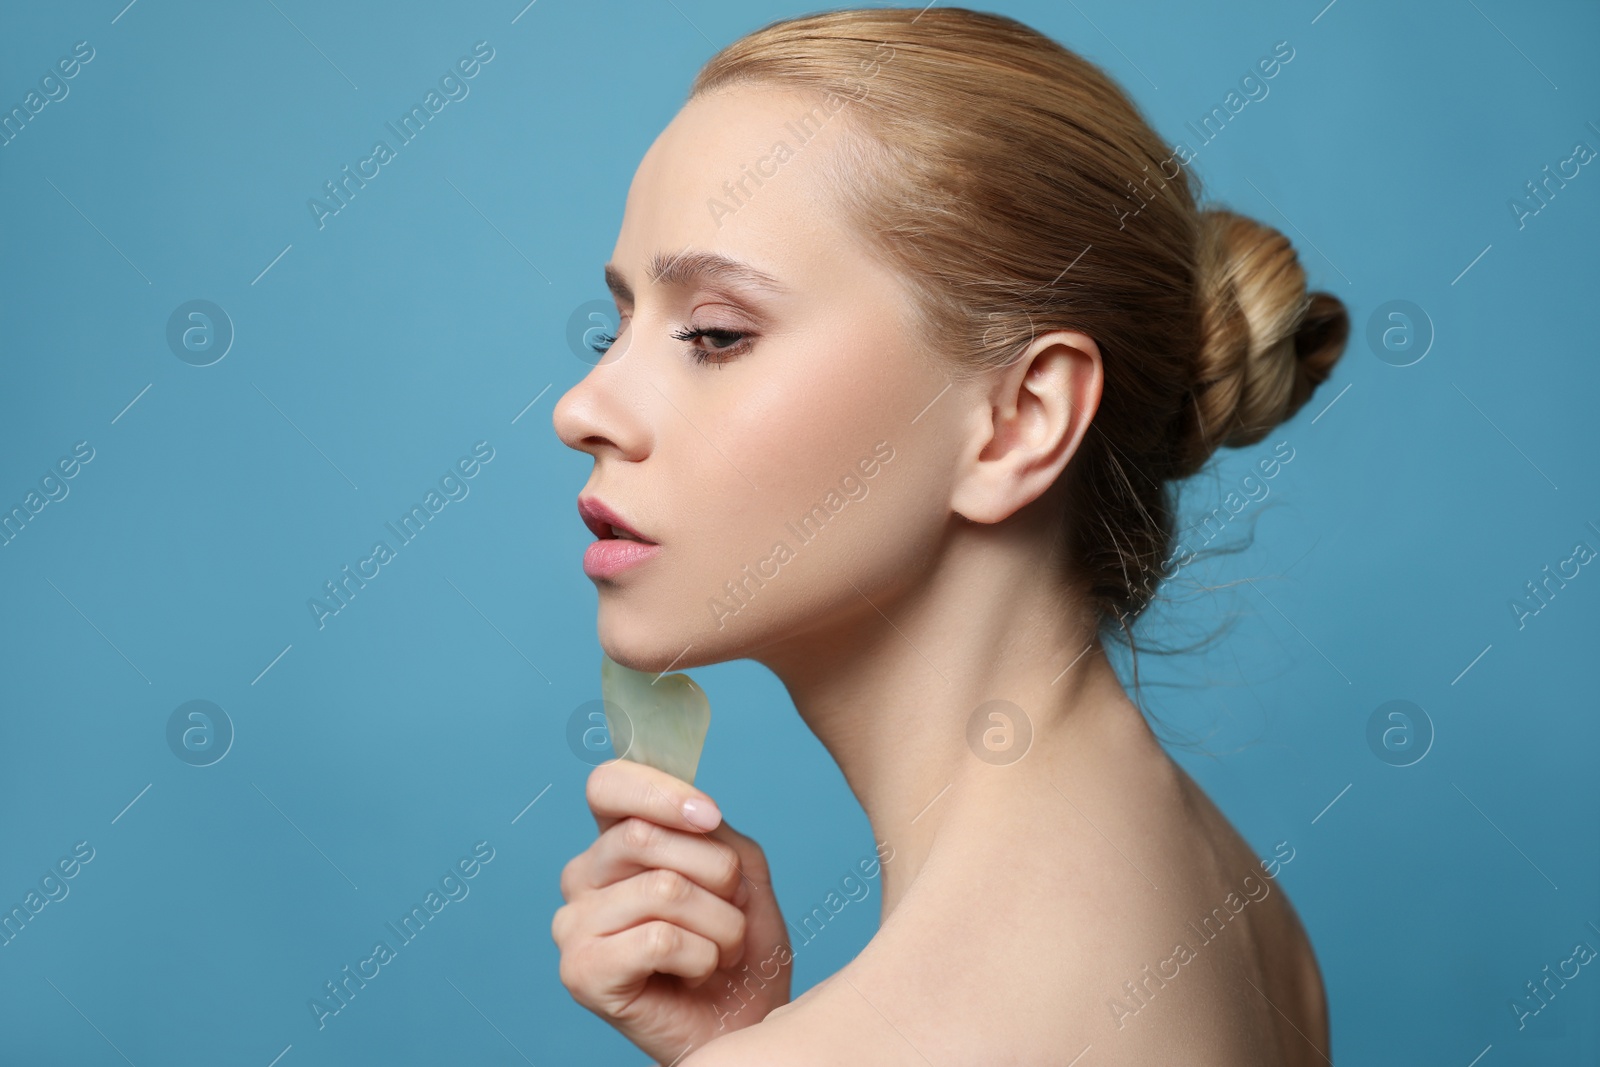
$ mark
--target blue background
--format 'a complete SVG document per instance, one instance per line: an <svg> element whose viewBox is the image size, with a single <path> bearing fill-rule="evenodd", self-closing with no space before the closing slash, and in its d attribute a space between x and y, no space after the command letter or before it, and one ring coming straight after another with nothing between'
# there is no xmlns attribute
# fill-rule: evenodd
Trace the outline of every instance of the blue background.
<svg viewBox="0 0 1600 1067"><path fill-rule="evenodd" d="M599 692L594 590L578 565L587 536L572 506L591 463L554 438L550 407L588 368L567 344L568 319L597 297L633 168L714 49L798 7L747 0L390 3L100 1L7 7L0 17L0 108L11 109L82 39L96 55L1 153L0 506L10 509L82 439L95 455L0 554L4 671L0 740L0 904L9 910L80 840L96 854L0 953L0 1063L16 1064L638 1063L645 1057L565 995L549 930L561 865L594 838L567 718ZM1109 68L1173 142L1282 39L1296 56L1195 160L1210 197L1286 230L1317 284L1347 300L1354 324L1349 352L1304 412L1260 445L1225 455L1186 488L1188 515L1208 513L1279 440L1295 455L1217 543L1250 547L1188 568L1147 638L1179 641L1232 627L1209 651L1139 662L1145 698L1185 763L1263 856L1284 839L1297 851L1281 877L1311 932L1327 981L1340 1063L1595 1063L1600 976L1589 966L1519 1032L1509 1001L1581 941L1600 947L1595 661L1600 577L1591 563L1520 629L1510 602L1582 542L1600 550L1593 306L1600 172L1590 163L1521 228L1508 202L1581 141L1600 149L1600 8L1582 3L1081 3L995 4ZM770 854L786 912L810 910L872 846L865 818L771 674L745 661L695 671L717 711L698 781ZM469 887L320 1031L306 1003L482 840L495 850ZM469 486L320 630L305 605L481 440L495 450ZM306 205L482 39L495 58L320 230ZM847 961L875 930L877 886L797 954L797 994ZM236 733L224 759L202 768L177 759L165 732L175 708L197 698L222 706ZM168 348L168 317L194 298L221 305L237 333L224 359L197 368ZM1398 768L1366 739L1374 711L1399 698L1423 708L1433 736L1424 759ZM1419 363L1367 342L1368 319L1389 300L1411 301Z"/></svg>

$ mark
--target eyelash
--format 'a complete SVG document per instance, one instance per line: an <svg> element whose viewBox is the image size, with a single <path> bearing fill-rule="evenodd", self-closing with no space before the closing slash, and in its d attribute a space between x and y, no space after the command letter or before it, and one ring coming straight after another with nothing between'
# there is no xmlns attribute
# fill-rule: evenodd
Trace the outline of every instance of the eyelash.
<svg viewBox="0 0 1600 1067"><path fill-rule="evenodd" d="M720 328L694 328L686 327L673 332L673 337L691 344L690 353L697 363L703 365L709 363L719 365L730 361L747 351L751 344L746 333ZM617 334L601 334L590 346L597 352L603 354L617 341ZM703 337L715 339L733 339L726 346L710 351L693 344L694 341Z"/></svg>
<svg viewBox="0 0 1600 1067"><path fill-rule="evenodd" d="M686 327L672 333L673 337L691 344L690 353L698 364L712 363L718 365L728 362L747 351L751 343L745 333L721 328L694 328ZM728 345L709 351L692 343L701 337L716 339L732 339Z"/></svg>

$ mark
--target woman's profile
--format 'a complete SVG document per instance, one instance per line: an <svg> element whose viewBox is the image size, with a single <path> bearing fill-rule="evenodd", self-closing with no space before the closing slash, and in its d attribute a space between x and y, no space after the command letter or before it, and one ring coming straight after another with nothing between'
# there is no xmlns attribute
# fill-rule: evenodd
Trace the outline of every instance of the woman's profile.
<svg viewBox="0 0 1600 1067"><path fill-rule="evenodd" d="M1160 744L1107 657L1174 570L1175 487L1221 448L1254 444L1303 405L1340 356L1349 327L1342 303L1308 287L1292 246L1275 228L1197 202L1198 180L1102 70L1013 19L956 8L838 10L774 23L727 46L702 68L684 105L638 164L606 275L621 323L603 358L555 407L558 436L595 461L579 506L598 539L584 560L599 591L599 642L616 662L651 673L748 657L774 671L864 807L877 844L882 926L857 958L791 1002L789 937L759 845L731 828L706 793L644 764L615 759L588 778L598 839L564 868L553 930L567 990L662 1065L979 1064L1311 1064L1330 1058L1326 999L1310 942L1276 878L1293 845L1258 856Z"/></svg>

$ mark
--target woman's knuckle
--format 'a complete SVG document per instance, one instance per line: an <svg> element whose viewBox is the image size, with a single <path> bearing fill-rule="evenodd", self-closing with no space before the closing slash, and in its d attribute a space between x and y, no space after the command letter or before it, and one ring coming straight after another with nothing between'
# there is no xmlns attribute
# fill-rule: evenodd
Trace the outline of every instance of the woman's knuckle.
<svg viewBox="0 0 1600 1067"><path fill-rule="evenodd" d="M564 987L571 992L576 992L585 988L586 978L586 968L578 952L563 952L558 964L558 977Z"/></svg>
<svg viewBox="0 0 1600 1067"><path fill-rule="evenodd" d="M576 905L568 904L557 909L551 923L551 931L553 939L559 947L571 939L574 933L582 928L582 918Z"/></svg>
<svg viewBox="0 0 1600 1067"><path fill-rule="evenodd" d="M676 902L687 896L691 888L688 879L678 872L667 868L658 868L651 871L646 877L646 886L651 896L659 900Z"/></svg>
<svg viewBox="0 0 1600 1067"><path fill-rule="evenodd" d="M648 780L641 778L634 778L628 783L626 792L628 807L632 811L655 812L660 810L662 795L661 790Z"/></svg>
<svg viewBox="0 0 1600 1067"><path fill-rule="evenodd" d="M661 920L656 920L646 925L645 942L645 950L647 957L653 960L663 959L678 949L682 942L682 931L672 924Z"/></svg>
<svg viewBox="0 0 1600 1067"><path fill-rule="evenodd" d="M561 895L564 901L570 903L576 894L578 883L578 865L579 857L574 857L565 864L561 870L559 880L559 887Z"/></svg>
<svg viewBox="0 0 1600 1067"><path fill-rule="evenodd" d="M624 821L623 842L633 854L645 854L652 850L659 838L660 828L649 820L638 817L631 817Z"/></svg>

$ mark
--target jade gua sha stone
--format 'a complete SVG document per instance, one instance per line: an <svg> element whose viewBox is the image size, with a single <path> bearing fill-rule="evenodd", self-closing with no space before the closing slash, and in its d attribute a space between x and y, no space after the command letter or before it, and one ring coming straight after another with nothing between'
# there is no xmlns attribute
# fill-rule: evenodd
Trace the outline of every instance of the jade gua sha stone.
<svg viewBox="0 0 1600 1067"><path fill-rule="evenodd" d="M613 748L619 758L627 758L659 769L692 785L710 719L710 704L703 690L684 672L659 677L622 666L602 652L601 676L602 704Z"/></svg>

